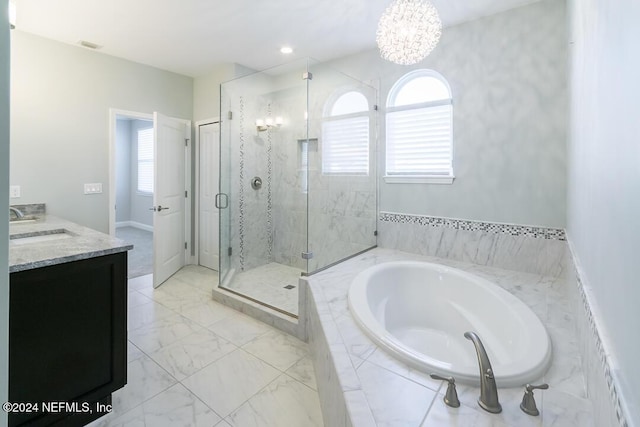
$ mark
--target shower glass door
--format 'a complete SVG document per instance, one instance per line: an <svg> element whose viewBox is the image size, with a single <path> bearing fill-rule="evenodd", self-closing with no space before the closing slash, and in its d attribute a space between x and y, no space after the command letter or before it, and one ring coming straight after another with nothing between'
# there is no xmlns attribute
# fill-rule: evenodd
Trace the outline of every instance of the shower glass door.
<svg viewBox="0 0 640 427"><path fill-rule="evenodd" d="M309 153L308 197L308 251L314 255L309 261L308 270L310 274L376 246L377 210L377 143L376 133L377 109L377 91L371 86L338 71L326 64L312 63L309 68L314 78L309 83L308 99L309 107L309 141L318 141L318 146Z"/></svg>
<svg viewBox="0 0 640 427"><path fill-rule="evenodd" d="M219 191L214 202L219 211L219 286L232 278L231 268L231 257L232 253L231 240L231 211L230 204L232 200L230 198L231 166L230 155L230 118L221 116L220 127L220 143ZM223 111L225 107L222 103L222 96L220 111Z"/></svg>
<svg viewBox="0 0 640 427"><path fill-rule="evenodd" d="M221 161L220 192L228 195L228 208L221 210L220 287L287 314L298 315L298 281L301 274L307 272L307 222L308 164L309 152L307 118L307 90L308 84L307 63L305 59L223 83L221 87Z"/></svg>

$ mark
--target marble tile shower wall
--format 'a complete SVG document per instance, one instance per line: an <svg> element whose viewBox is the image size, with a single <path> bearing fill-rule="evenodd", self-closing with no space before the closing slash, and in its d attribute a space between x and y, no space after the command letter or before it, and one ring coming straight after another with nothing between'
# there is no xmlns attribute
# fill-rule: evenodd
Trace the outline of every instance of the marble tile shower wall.
<svg viewBox="0 0 640 427"><path fill-rule="evenodd" d="M314 76L310 84L308 137L311 141L308 147L308 175L304 171L301 154L302 146L301 142L307 138L307 126L304 120L292 119L300 116L306 104L306 91L278 91L272 98L273 110L285 118L285 125L272 133L274 142L274 252L275 262L313 271L375 245L376 209L376 185L374 175L365 176L323 175L322 170L322 150L321 119L326 102L338 87L344 87L347 82L353 86L353 79L320 69ZM309 251L313 253L313 258L308 263L301 258L301 253L307 251L307 238ZM374 149L373 142L370 149L373 155ZM308 176L308 183L303 185Z"/></svg>
<svg viewBox="0 0 640 427"><path fill-rule="evenodd" d="M231 174L230 178L231 188L230 206L231 210L231 245L233 249L232 268L247 270L269 262L269 228L267 222L267 148L266 141L256 133L255 120L267 108L268 100L249 95L245 91L243 95L229 96L230 108L234 115L233 120L229 121ZM254 176L262 177L263 187L259 190L252 190L251 181Z"/></svg>
<svg viewBox="0 0 640 427"><path fill-rule="evenodd" d="M280 93L272 98L273 110L285 119L285 124L279 129L272 132L274 157L273 180L274 190L273 211L274 225L273 246L274 262L306 270L307 262L300 255L307 250L307 195L304 191L303 182L306 176L302 173L300 140L306 138L306 125L301 113L306 106L304 92L301 87L299 90Z"/></svg>
<svg viewBox="0 0 640 427"><path fill-rule="evenodd" d="M560 277L567 271L568 253L564 230L560 229L460 220L447 218L380 212L378 225L379 233L378 246L423 255L440 257L511 270L556 277Z"/></svg>
<svg viewBox="0 0 640 427"><path fill-rule="evenodd" d="M233 113L233 118L225 129L230 137L228 141L231 166L231 244L233 249L232 266L237 270L247 270L270 262L274 262L310 271L326 266L375 245L376 215L375 140L370 141L370 174L361 176L345 175L323 175L322 170L322 115L328 100L338 91L363 86L358 82L333 70L319 68L313 77L307 92L307 83L298 73L281 76L257 75L227 84L223 89L223 102ZM280 127L261 132L256 131L255 120L269 116L284 118L284 124ZM309 143L308 168L303 165L302 142L308 138L314 142ZM262 178L263 186L260 190L251 189L251 179L256 176ZM301 255L308 250L314 254L308 263ZM308 111L309 125L304 119L304 111Z"/></svg>

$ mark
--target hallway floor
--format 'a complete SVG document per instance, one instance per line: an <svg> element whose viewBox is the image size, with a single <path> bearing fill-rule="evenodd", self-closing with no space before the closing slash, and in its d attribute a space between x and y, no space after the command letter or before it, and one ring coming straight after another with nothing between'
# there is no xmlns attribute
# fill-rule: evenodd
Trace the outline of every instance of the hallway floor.
<svg viewBox="0 0 640 427"><path fill-rule="evenodd" d="M120 227L116 228L116 237L134 245L134 248L128 252L128 277L129 279L153 273L153 233L139 228L127 226L128 227Z"/></svg>
<svg viewBox="0 0 640 427"><path fill-rule="evenodd" d="M128 311L128 385L113 394L113 412L89 425L94 426L266 426L323 426L313 368L307 344L289 335L213 301L210 290L217 281L217 272L198 266L186 266L156 290L152 288L151 274L129 280Z"/></svg>

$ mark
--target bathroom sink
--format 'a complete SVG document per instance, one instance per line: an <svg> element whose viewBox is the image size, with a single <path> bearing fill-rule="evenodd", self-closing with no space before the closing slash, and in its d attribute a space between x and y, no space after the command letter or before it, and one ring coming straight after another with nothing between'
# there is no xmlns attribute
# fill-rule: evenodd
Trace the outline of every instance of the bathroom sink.
<svg viewBox="0 0 640 427"><path fill-rule="evenodd" d="M64 229L58 229L56 230L49 230L41 232L35 233L30 233L11 235L10 238L10 243L15 245L19 245L45 242L71 238L75 236Z"/></svg>

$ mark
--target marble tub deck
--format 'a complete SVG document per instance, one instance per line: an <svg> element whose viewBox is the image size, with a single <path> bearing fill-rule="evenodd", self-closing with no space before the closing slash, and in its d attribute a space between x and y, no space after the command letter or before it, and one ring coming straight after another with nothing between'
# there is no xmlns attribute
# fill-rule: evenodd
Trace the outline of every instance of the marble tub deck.
<svg viewBox="0 0 640 427"><path fill-rule="evenodd" d="M592 426L592 404L587 398L572 310L574 301L565 279L522 273L439 258L416 255L393 250L377 248L309 278L309 297L307 301L309 334L321 403L326 425L385 426L544 426L580 427ZM359 329L348 310L347 293L352 279L363 269L376 264L398 260L412 260L434 262L461 269L492 281L516 296L528 305L544 323L552 340L553 360L549 371L533 384L547 382L550 390L534 392L540 416L535 417L524 414L519 408L524 387L498 390L503 410L502 414L491 414L480 409L477 403L480 388L457 384L458 393L462 406L456 409L446 406L442 400L446 388L441 383L395 359L379 348Z"/></svg>

